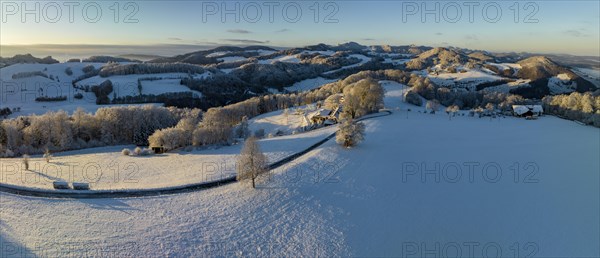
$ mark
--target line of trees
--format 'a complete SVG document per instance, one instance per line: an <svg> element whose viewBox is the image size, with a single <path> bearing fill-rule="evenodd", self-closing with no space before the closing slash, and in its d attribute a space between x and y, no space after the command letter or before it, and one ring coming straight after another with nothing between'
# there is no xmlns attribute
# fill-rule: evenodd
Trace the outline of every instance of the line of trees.
<svg viewBox="0 0 600 258"><path fill-rule="evenodd" d="M201 117L201 111L196 109L181 109L160 107L148 105L146 106L134 106L101 108L94 114L87 113L82 109L77 109L70 117L65 111L49 112L43 115L21 116L13 119L1 120L0 125L0 156L6 157L15 155L43 153L46 148L52 151L61 151L101 146L126 144L147 145L148 137L157 130L174 126L183 118L194 117Z"/></svg>
<svg viewBox="0 0 600 258"><path fill-rule="evenodd" d="M574 92L568 95L546 96L543 100L544 109L546 113L560 116L568 119L582 122L586 124L595 126L596 127L600 127L600 90L593 93L591 92L582 93Z"/></svg>
<svg viewBox="0 0 600 258"><path fill-rule="evenodd" d="M441 105L448 106L455 105L462 109L471 109L485 106L489 103L496 105L500 110L510 110L511 106L517 104L533 104L531 100L526 99L518 95L506 93L479 91L469 91L453 90L447 87L438 86L426 78L413 74L410 79L407 85L411 86L411 91L417 93L428 100L437 100Z"/></svg>
<svg viewBox="0 0 600 258"><path fill-rule="evenodd" d="M344 116L351 118L356 118L369 113L376 112L383 107L383 97L384 91L375 78L371 78L370 75L385 76L391 76L401 78L404 74L390 71L377 73L368 72L361 74L349 79L328 84L314 90L306 92L285 94L276 94L254 97L244 101L222 107L210 108L204 113L201 121L192 126L190 122L186 130L182 130L180 125L155 132L149 139L150 147L163 147L168 150L191 145L198 146L218 144L229 144L233 142L235 136L234 132L238 135L249 136L251 133L237 133L244 130L244 122L248 119L262 114L292 107L321 102L329 97L343 92L346 99L344 103ZM187 136L188 132L192 132L192 137Z"/></svg>
<svg viewBox="0 0 600 258"><path fill-rule="evenodd" d="M12 79L21 79L28 78L36 76L40 76L42 77L49 78L49 76L45 73L41 71L33 71L29 72L22 72L16 73L12 75Z"/></svg>
<svg viewBox="0 0 600 258"><path fill-rule="evenodd" d="M101 68L98 74L102 77L106 77L118 75L143 74L173 73L201 74L205 72L205 70L202 66L182 63L143 63L127 64L123 65L116 63L111 63Z"/></svg>

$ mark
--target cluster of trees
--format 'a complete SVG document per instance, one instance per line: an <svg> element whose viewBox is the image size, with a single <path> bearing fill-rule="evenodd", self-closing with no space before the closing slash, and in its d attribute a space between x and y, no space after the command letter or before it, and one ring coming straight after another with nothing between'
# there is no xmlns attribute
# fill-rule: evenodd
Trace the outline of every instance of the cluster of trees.
<svg viewBox="0 0 600 258"><path fill-rule="evenodd" d="M343 91L344 98L343 111L344 116L353 119L371 113L377 112L383 107L384 89L377 81L371 78L367 78L345 87Z"/></svg>
<svg viewBox="0 0 600 258"><path fill-rule="evenodd" d="M33 71L29 72L22 72L16 73L12 75L12 79L21 79L33 77L38 76L49 78L49 76L45 73L41 71Z"/></svg>
<svg viewBox="0 0 600 258"><path fill-rule="evenodd" d="M96 104L110 104L109 94L114 91L113 90L113 85L111 81L110 80L106 80L99 85L93 86L91 87L91 91L95 94L96 98Z"/></svg>
<svg viewBox="0 0 600 258"><path fill-rule="evenodd" d="M66 69L65 67L65 74L69 76L72 76L73 74L73 72L71 67L67 67Z"/></svg>
<svg viewBox="0 0 600 258"><path fill-rule="evenodd" d="M190 98L196 100L197 103L200 100L195 96L193 92L167 92L169 93L164 93L156 95L152 94L146 94L134 96L126 96L114 98L110 103L117 104L130 104L153 103L163 103L167 106L172 106L165 103L176 102L181 100ZM185 105L185 107L190 107L189 105Z"/></svg>
<svg viewBox="0 0 600 258"><path fill-rule="evenodd" d="M511 105L520 104L530 104L530 101L518 95L497 92L475 91L469 91L453 90L447 87L437 86L427 78L425 78L413 74L409 80L408 85L411 86L411 90L428 100L438 100L441 105L448 106L455 105L462 109L469 109L486 106L489 102L504 110L510 110Z"/></svg>
<svg viewBox="0 0 600 258"><path fill-rule="evenodd" d="M100 69L99 74L102 77L106 77L118 75L143 74L173 73L201 74L205 72L205 69L201 66L189 64L181 63L145 63L127 64L123 65L116 63L110 63Z"/></svg>
<svg viewBox="0 0 600 258"><path fill-rule="evenodd" d="M579 121L593 126L600 127L600 90L593 93L591 92L582 93L574 92L568 95L564 95L548 96L543 99L544 108L546 113L553 114L572 120Z"/></svg>
<svg viewBox="0 0 600 258"><path fill-rule="evenodd" d="M282 91L284 87L289 86L296 82L306 79L313 78L326 71L328 66L320 64L302 64L282 62L276 62L272 64L258 64L254 63L244 65L239 68L232 71L230 74L251 85L276 88Z"/></svg>
<svg viewBox="0 0 600 258"><path fill-rule="evenodd" d="M423 102L421 96L417 93L412 90L407 90L409 91L406 91L403 97L404 101L410 104L412 104L418 106L422 106L423 104Z"/></svg>
<svg viewBox="0 0 600 258"><path fill-rule="evenodd" d="M234 137L245 138L251 134L244 127L244 120L266 113L291 107L305 105L323 101L333 95L342 96L338 93L344 93L344 116L354 118L377 111L383 107L383 97L384 91L377 81L371 77L394 78L400 80L404 76L408 76L399 71L388 70L377 72L365 72L344 80L324 85L317 89L307 92L284 94L274 94L255 97L233 104L222 107L210 108L205 112L201 121L191 126L190 122L184 131L180 125L158 131L149 139L151 146L162 147L169 149L192 145L199 146L217 144L228 144L232 142ZM192 137L188 135L191 131Z"/></svg>
<svg viewBox="0 0 600 258"><path fill-rule="evenodd" d="M12 112L10 108L6 107L5 108L1 108L0 111L0 116L3 116L4 117L12 114Z"/></svg>
<svg viewBox="0 0 600 258"><path fill-rule="evenodd" d="M35 100L35 101L40 102L54 102L63 101L67 100L67 96L59 96L51 97L43 96L41 97L37 97Z"/></svg>
<svg viewBox="0 0 600 258"><path fill-rule="evenodd" d="M80 88L80 89L88 91L90 89L87 89L87 90L82 87L78 87L77 84L77 83L88 78L90 78L98 75L99 71L99 69L97 69L92 65L88 65L84 67L83 66L82 70L84 73L83 75L79 76L74 80L72 82L73 87L76 88Z"/></svg>
<svg viewBox="0 0 600 258"><path fill-rule="evenodd" d="M117 62L139 62L138 60L134 60L126 58L121 57L105 56L92 56L90 57L85 59L84 58L82 62L102 63Z"/></svg>
<svg viewBox="0 0 600 258"><path fill-rule="evenodd" d="M48 56L44 58L37 58L33 56L30 54L26 54L22 55L16 55L12 57L6 57L8 58L0 57L0 68L1 68L15 64L29 63L46 64L50 64L59 63L59 61L54 59L50 56Z"/></svg>
<svg viewBox="0 0 600 258"><path fill-rule="evenodd" d="M147 145L147 138L157 130L174 126L183 118L195 115L199 116L201 112L197 110L158 107L149 105L145 106L113 107L101 108L94 114L87 113L82 109L78 109L70 117L65 111L49 112L43 115L22 116L14 119L1 120L0 125L0 156L41 153L47 148L53 151L60 151L108 145L126 144Z"/></svg>
<svg viewBox="0 0 600 258"><path fill-rule="evenodd" d="M207 109L211 107L215 107L227 105L229 103L242 101L247 99L253 97L252 93L257 94L265 93L266 88L262 86L253 86L243 81L236 76L229 74L217 74L217 75L202 79L185 78L181 80L181 84L186 86L192 90L198 91L202 93L202 108Z"/></svg>

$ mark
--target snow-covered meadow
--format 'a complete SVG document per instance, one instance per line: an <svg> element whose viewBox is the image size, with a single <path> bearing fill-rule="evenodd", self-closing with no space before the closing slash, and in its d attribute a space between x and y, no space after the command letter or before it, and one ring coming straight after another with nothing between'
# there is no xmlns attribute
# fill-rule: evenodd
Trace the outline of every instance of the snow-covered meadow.
<svg viewBox="0 0 600 258"><path fill-rule="evenodd" d="M462 256L509 256L533 254L538 257L559 256L595 257L599 255L600 168L599 129L548 116L532 121L512 117L491 119L459 115L450 119L443 111L433 115L420 112L424 107L410 106L401 100L406 87L388 82L383 84L387 91L385 101L393 115L365 121L367 131L366 140L355 148L345 149L331 141L295 161L272 172L253 190L242 182L202 191L168 196L121 199L61 200L15 196L0 192L0 235L3 245L15 248L3 248L6 257L44 253L50 256L113 254L117 256L204 256L399 256L418 257L428 255L455 256L458 250ZM214 155L216 159L231 159L236 152L235 147L144 157L122 157L110 150L104 159L135 159L162 164L161 172L175 172L175 177L160 177L155 180L183 180L194 175L184 172L187 166ZM322 137L316 132L264 139L260 144L268 152L290 152L308 142L306 138ZM273 113L252 121L267 121L283 114ZM78 155L103 155L82 152Z"/></svg>

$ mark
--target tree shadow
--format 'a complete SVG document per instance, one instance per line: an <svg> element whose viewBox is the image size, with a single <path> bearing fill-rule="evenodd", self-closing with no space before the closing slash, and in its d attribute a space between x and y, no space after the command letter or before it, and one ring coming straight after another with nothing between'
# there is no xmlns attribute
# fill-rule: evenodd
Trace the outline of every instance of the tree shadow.
<svg viewBox="0 0 600 258"><path fill-rule="evenodd" d="M0 250L0 257L35 257L34 251L11 236L13 229L2 220L0 220L0 246L2 247Z"/></svg>
<svg viewBox="0 0 600 258"><path fill-rule="evenodd" d="M94 209L103 210L113 210L122 212L130 215L133 214L129 211L144 211L141 209L135 208L124 202L120 200L116 199L79 199L77 200L89 206Z"/></svg>
<svg viewBox="0 0 600 258"><path fill-rule="evenodd" d="M65 181L61 178L60 178L48 175L41 172L40 172L33 170L28 170L28 171L36 174L49 180L54 181Z"/></svg>

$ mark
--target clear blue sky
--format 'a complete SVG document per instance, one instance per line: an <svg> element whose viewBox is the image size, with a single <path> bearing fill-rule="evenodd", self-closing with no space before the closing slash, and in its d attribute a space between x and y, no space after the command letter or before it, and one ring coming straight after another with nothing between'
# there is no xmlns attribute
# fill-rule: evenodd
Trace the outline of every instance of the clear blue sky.
<svg viewBox="0 0 600 258"><path fill-rule="evenodd" d="M369 45L379 44L402 45L411 44L437 46L448 45L494 51L526 51L544 53L563 53L600 56L600 1L540 1L528 6L522 1L518 2L519 14L515 12L517 1L495 1L499 5L488 4L487 16L482 15L487 1L480 1L470 16L470 7L463 2L433 1L424 2L416 1L334 1L329 7L324 0L319 2L319 14L315 15L315 1L278 2L273 8L275 15L269 15L270 7L263 2L225 2L227 9L236 9L235 3L239 3L240 22L235 22L235 15L227 15L224 23L221 19L224 12L222 2L192 1L132 1L139 9L133 17L138 23L122 23L133 8L125 9L125 2L120 2L118 18L118 23L114 21L114 1L97 2L103 14L96 23L87 22L82 15L85 2L73 7L74 15L69 18L69 7L62 2L57 3L63 15L56 19L56 7L42 1L26 3L28 9L35 9L35 3L40 3L40 22L36 24L34 14L27 14L23 23L21 2L11 2L18 4L18 11L10 3L2 0L2 15L0 41L2 45L55 44L87 44L128 45L181 44L216 45L257 44L288 47L320 43L334 44L351 41ZM440 14L440 21L436 23L434 14L425 15L426 20L422 22L423 6ZM294 3L298 3L302 13L297 22L292 22L297 14ZM93 20L95 13L94 6L88 6L88 20ZM332 24L323 22L335 9L339 9L331 18ZM283 8L287 3L289 17L283 17ZM260 6L262 17L256 17L256 6ZM215 7L215 3L217 8L212 16L208 7ZM495 20L498 8L503 13ZM457 6L462 15L457 17ZM530 14L529 21L534 23L524 23ZM471 24L469 16L474 20Z"/></svg>

